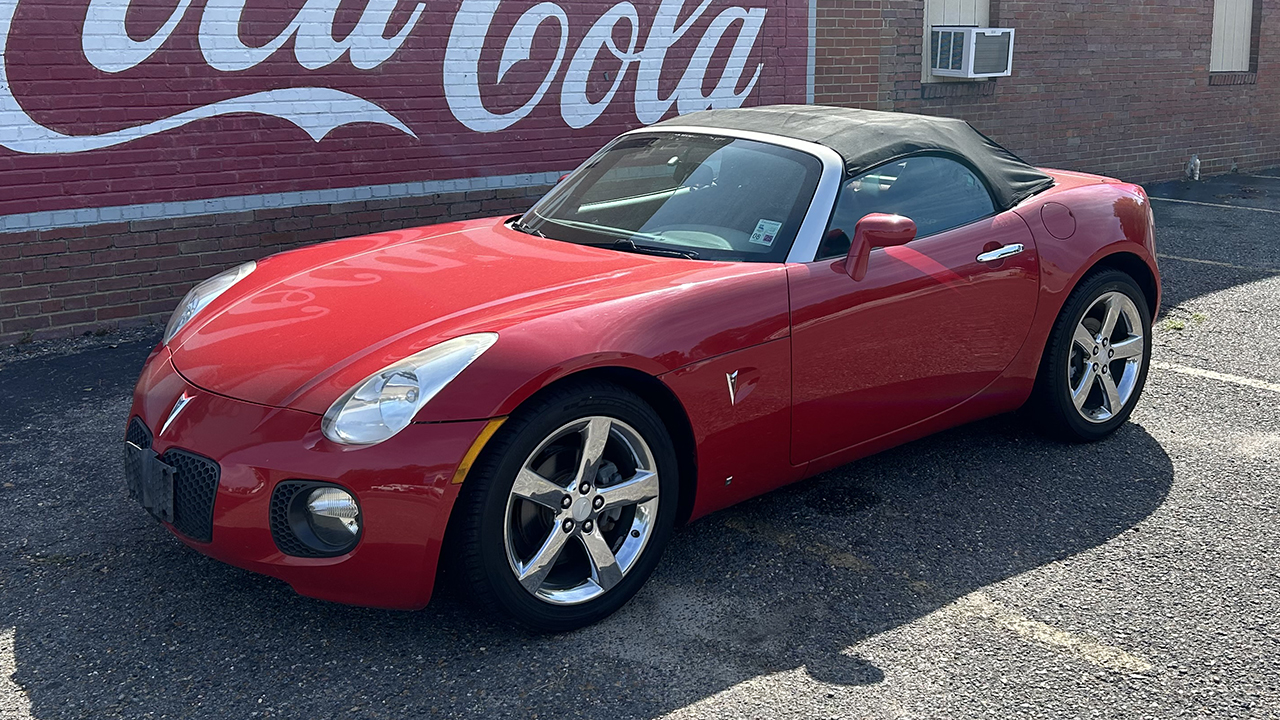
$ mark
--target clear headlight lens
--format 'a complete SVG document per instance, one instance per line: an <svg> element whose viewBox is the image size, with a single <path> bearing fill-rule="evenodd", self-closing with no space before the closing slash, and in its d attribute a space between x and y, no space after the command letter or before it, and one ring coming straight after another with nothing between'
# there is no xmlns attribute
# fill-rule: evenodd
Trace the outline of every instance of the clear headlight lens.
<svg viewBox="0 0 1280 720"><path fill-rule="evenodd" d="M183 327L211 302L228 289L248 275L256 268L256 262L251 261L214 276L200 283L189 291L175 310L166 327L163 341L166 345L178 332Z"/></svg>
<svg viewBox="0 0 1280 720"><path fill-rule="evenodd" d="M409 425L420 409L495 342L499 336L495 333L478 333L455 338L438 344L391 365L365 379L339 398L327 411L322 422L322 432L330 441L348 445L370 445L385 441Z"/></svg>

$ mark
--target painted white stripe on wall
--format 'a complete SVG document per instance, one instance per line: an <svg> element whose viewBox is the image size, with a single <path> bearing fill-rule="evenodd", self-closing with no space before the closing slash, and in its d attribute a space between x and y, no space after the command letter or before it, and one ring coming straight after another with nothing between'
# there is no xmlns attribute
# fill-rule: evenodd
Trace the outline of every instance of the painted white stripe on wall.
<svg viewBox="0 0 1280 720"><path fill-rule="evenodd" d="M357 201L421 197L442 193L521 188L555 184L567 170L557 171L355 187L226 197L198 200L54 211L47 211L0 216L0 233L7 233L84 226L106 223L175 218L249 211L261 209L297 207Z"/></svg>
<svg viewBox="0 0 1280 720"><path fill-rule="evenodd" d="M817 22L817 0L810 0L808 7L808 30L809 42L807 60L807 89L806 102L812 105L815 101L816 42Z"/></svg>

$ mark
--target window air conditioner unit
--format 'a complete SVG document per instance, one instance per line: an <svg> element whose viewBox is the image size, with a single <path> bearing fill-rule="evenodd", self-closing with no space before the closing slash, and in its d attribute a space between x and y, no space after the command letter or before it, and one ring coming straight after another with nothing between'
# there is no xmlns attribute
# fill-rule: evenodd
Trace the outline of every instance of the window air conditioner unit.
<svg viewBox="0 0 1280 720"><path fill-rule="evenodd" d="M1010 28L988 28L945 26L933 26L931 32L930 58L932 75L973 79L1010 76L1015 29Z"/></svg>

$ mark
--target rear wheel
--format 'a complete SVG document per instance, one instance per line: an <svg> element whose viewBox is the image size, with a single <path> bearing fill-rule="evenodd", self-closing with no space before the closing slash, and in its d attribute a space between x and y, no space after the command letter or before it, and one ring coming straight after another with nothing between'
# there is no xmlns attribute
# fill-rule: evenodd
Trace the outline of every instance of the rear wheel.
<svg viewBox="0 0 1280 720"><path fill-rule="evenodd" d="M1103 270L1085 278L1066 302L1050 336L1037 381L1035 410L1046 429L1056 436L1075 441L1094 441L1109 435L1128 419L1144 388L1150 357L1151 314L1142 291L1130 276L1118 270Z"/></svg>
<svg viewBox="0 0 1280 720"><path fill-rule="evenodd" d="M585 383L551 392L512 416L484 452L463 486L458 527L462 570L478 600L535 631L560 632L590 624L616 611L639 590L656 564L671 535L678 498L675 454L668 433L655 412L640 398L622 388L602 383Z"/></svg>

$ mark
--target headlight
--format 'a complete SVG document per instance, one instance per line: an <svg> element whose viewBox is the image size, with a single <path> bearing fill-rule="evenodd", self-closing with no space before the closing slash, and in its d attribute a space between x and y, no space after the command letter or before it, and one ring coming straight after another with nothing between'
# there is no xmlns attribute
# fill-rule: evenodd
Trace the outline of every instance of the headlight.
<svg viewBox="0 0 1280 720"><path fill-rule="evenodd" d="M183 327L212 301L236 283L251 273L256 267L256 263L251 261L214 276L200 283L189 291L175 310L166 327L163 341L166 345L178 332Z"/></svg>
<svg viewBox="0 0 1280 720"><path fill-rule="evenodd" d="M499 336L495 333L478 333L448 340L391 365L365 379L343 395L327 410L322 422L322 432L331 441L347 445L370 445L385 441L409 425L413 418L423 406L494 343Z"/></svg>

